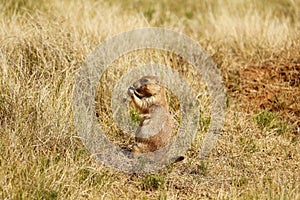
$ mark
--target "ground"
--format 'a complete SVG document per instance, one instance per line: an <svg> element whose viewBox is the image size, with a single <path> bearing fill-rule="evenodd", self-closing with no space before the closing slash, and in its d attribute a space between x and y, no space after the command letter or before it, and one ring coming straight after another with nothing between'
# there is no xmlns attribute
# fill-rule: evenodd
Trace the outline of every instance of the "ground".
<svg viewBox="0 0 300 200"><path fill-rule="evenodd" d="M0 183L0 199L300 199L300 98L300 22L300 2L291 0L261 1L257 0L237 1L199 1L190 0L183 3L167 0L142 2L137 0L129 1L68 1L59 1L9 0L0 4ZM216 146L206 159L200 159L197 154L202 144L203 136L209 125L209 112L202 115L196 139L186 154L184 160L157 171L145 174L129 174L115 170L98 162L82 143L74 126L72 98L76 74L89 54L105 39L125 31L148 26L162 27L183 33L195 40L215 61L221 73L226 90L226 117L223 129ZM161 64L170 64L184 76L193 77L193 71L178 57L159 51L139 51L129 55L125 55L113 64L101 81L115 83L120 74L130 66L143 62L155 61ZM97 104L99 122L107 132L107 137L117 145L126 145L133 142L133 138L127 136L115 126L109 105L111 101L110 86L100 83L99 87L101 104ZM178 122L180 118L178 101L169 92L171 111ZM205 111L210 101L204 98L199 100ZM193 90L202 87L202 82L195 81L192 86Z"/></svg>

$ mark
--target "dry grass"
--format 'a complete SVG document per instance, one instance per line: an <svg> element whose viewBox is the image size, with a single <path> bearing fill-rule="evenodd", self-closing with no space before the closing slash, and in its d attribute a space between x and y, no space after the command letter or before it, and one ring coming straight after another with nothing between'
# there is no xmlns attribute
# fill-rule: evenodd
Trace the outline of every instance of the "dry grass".
<svg viewBox="0 0 300 200"><path fill-rule="evenodd" d="M165 0L155 4L153 2L127 1L123 3L113 0L103 2L93 1L58 1L10 0L1 3L0 8L0 142L0 199L204 199L300 199L300 144L299 140L300 114L299 96L300 58L300 6L299 1L293 0L260 1L256 0L236 1L189 1L182 3ZM78 139L73 123L71 98L74 78L84 59L104 39L118 33L140 27L153 26L167 27L186 34L198 41L217 63L222 72L227 89L228 103L226 122L223 133L216 148L206 160L198 160L197 151L200 147L203 130L199 130L199 136L187 154L187 159L158 172L144 175L130 175L115 171L96 162ZM162 64L169 60L158 56ZM200 119L204 128L208 120ZM115 141L123 141L117 137Z"/></svg>

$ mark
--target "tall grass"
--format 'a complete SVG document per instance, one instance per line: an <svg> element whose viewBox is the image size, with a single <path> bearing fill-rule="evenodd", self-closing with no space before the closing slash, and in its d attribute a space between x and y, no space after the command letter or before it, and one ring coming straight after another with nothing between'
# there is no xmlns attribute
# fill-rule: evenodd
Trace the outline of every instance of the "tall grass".
<svg viewBox="0 0 300 200"><path fill-rule="evenodd" d="M218 64L223 73L248 66L288 65L300 62L300 27L299 22L300 2L291 0L287 1L281 0L262 2L258 0L234 1L187 1L183 3L168 0L143 2L137 1L72 1L68 0L62 1L9 0L0 3L0 177L0 199L121 199L193 198L250 199L299 199L300 192L299 183L299 137L288 133L278 135L268 129L262 129L254 123L250 114L238 109L236 104L230 103L223 135L211 156L204 162L198 160L197 151L201 145L201 141L196 141L187 154L188 158L184 161L159 172L153 178L164 181L162 186L153 185L148 177L134 176L114 171L97 163L81 143L74 128L72 112L72 93L75 75L88 54L106 38L124 31L147 26L160 26L183 32L199 42Z"/></svg>

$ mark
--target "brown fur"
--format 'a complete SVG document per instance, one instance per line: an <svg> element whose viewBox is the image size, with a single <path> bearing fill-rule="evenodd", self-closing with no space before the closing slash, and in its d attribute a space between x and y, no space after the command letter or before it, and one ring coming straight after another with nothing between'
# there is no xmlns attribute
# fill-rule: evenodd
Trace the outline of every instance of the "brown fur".
<svg viewBox="0 0 300 200"><path fill-rule="evenodd" d="M169 112L169 108L167 102L166 93L164 87L160 83L157 77L153 76L144 76L139 80L134 83L133 86L128 89L128 93L130 96L135 106L140 112L143 116L141 121L139 127L136 132L136 144L133 148L132 152L134 156L135 156L141 153L146 153L153 152L162 148L167 147L168 143L170 142L172 130L172 118Z"/></svg>

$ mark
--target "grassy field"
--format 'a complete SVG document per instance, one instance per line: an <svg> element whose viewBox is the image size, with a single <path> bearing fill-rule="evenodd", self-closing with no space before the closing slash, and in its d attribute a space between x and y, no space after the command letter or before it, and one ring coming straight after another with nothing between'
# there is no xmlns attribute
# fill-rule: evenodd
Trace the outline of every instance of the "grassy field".
<svg viewBox="0 0 300 200"><path fill-rule="evenodd" d="M300 21L300 2L296 0L275 0L271 1L248 0L202 1L190 0L183 3L169 0L143 2L138 0L126 1L61 0L8 0L0 2L0 179L0 199L296 199L300 199ZM76 73L88 55L105 39L119 33L137 28L151 26L165 27L185 34L197 41L216 62L222 74L228 97L226 119L223 132L219 138L217 146L205 160L199 160L197 150L201 147L203 135L207 125L207 118L199 119L202 124L197 138L187 153L185 160L153 173L138 175L127 174L113 170L95 161L94 157L87 151L78 137L73 123L72 102L72 94ZM164 65L163 52L150 52L139 53L145 62L153 56ZM123 140L132 141L132 138L125 138L119 134L108 136L119 145ZM104 124L111 123L110 112L104 118L100 111L99 119ZM172 109L176 111L176 103L172 102ZM124 58L119 61L121 65L125 63ZM115 83L117 76L111 76ZM105 96L110 97L108 89Z"/></svg>

